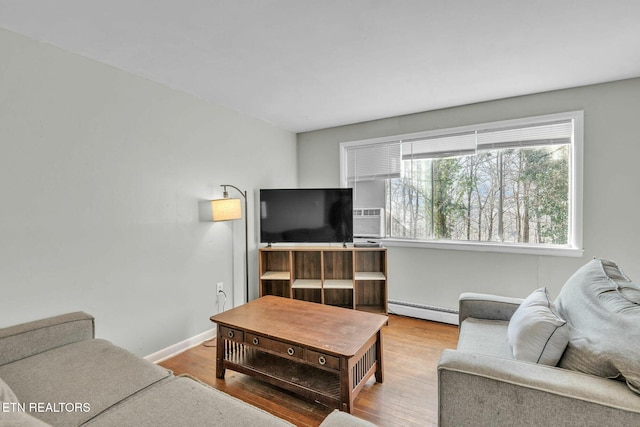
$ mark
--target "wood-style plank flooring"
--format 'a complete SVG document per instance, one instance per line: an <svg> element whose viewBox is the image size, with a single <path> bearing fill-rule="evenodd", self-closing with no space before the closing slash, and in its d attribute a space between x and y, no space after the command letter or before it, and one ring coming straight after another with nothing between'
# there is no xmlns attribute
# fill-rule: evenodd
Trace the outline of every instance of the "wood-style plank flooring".
<svg viewBox="0 0 640 427"><path fill-rule="evenodd" d="M356 399L353 414L381 426L437 426L437 363L443 349L456 347L458 339L458 326L444 324L394 315L389 315L389 325L383 328L385 383L376 383L374 378L370 379ZM215 342L207 342L160 363L164 367L173 371L175 375L188 374L222 391L271 413L296 425L312 427L318 426L333 409L313 402L301 399L290 393L243 374L227 369L224 380L215 377L215 346Z"/></svg>

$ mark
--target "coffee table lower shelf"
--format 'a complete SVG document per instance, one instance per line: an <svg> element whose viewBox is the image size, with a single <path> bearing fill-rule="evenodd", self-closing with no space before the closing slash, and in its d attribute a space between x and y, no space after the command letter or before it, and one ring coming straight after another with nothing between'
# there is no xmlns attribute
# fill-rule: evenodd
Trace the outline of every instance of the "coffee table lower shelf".
<svg viewBox="0 0 640 427"><path fill-rule="evenodd" d="M269 383L330 406L340 406L340 379L339 374L302 363L287 359L240 344L234 343L234 350L227 353L224 362L224 367L235 371L253 376Z"/></svg>

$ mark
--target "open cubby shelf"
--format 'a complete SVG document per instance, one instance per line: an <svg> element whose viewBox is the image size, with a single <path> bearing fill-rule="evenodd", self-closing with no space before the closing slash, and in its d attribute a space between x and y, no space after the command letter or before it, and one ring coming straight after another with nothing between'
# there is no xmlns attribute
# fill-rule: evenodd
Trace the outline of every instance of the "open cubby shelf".
<svg viewBox="0 0 640 427"><path fill-rule="evenodd" d="M386 248L366 248L322 246L314 247L300 246L302 247L267 247L259 249L259 286L260 296L274 295L382 314L388 314L387 295L387 255Z"/></svg>

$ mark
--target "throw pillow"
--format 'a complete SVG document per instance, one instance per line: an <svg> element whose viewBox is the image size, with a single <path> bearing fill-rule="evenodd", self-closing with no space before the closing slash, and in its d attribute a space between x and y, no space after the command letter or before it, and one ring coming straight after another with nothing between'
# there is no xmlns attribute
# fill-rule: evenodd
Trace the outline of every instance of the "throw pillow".
<svg viewBox="0 0 640 427"><path fill-rule="evenodd" d="M640 359L639 355L640 327L640 285L625 275L616 263L610 260L595 258L579 269L566 281L555 302L562 317L566 319L570 327L571 335L567 348L559 363L560 367L603 377L626 381L630 389L640 395Z"/></svg>
<svg viewBox="0 0 640 427"><path fill-rule="evenodd" d="M558 363L567 345L569 338L569 333L566 321L558 315L554 305L549 298L546 288L540 288L533 292L523 301L510 320L507 331L508 339L512 349L514 357L519 360L553 366Z"/></svg>
<svg viewBox="0 0 640 427"><path fill-rule="evenodd" d="M0 378L0 402L15 403L19 402L16 396L10 387Z"/></svg>
<svg viewBox="0 0 640 427"><path fill-rule="evenodd" d="M26 412L27 408L18 406L19 401L11 388L0 378L0 405L2 405L0 409L0 426L31 427L45 427L50 425L37 419Z"/></svg>

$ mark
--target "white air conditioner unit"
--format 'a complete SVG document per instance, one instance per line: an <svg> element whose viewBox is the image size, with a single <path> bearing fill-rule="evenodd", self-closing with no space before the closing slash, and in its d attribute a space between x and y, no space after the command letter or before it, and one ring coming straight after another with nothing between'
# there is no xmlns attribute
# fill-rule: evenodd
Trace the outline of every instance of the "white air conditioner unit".
<svg viewBox="0 0 640 427"><path fill-rule="evenodd" d="M381 238L385 237L385 210L382 208L354 208L353 213L353 219L354 237L372 237Z"/></svg>

